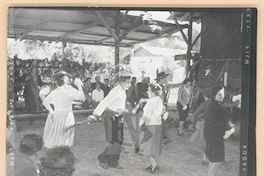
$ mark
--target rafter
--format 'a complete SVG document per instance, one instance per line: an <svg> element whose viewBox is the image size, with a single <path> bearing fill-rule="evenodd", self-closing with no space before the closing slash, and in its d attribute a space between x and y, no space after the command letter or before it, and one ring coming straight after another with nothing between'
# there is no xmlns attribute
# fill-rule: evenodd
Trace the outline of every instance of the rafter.
<svg viewBox="0 0 264 176"><path fill-rule="evenodd" d="M143 24L138 24L138 23L142 18L143 15L142 14L135 19L135 20L130 26L121 36L119 39L119 41L121 41L126 37L128 33L132 31L134 29L141 26Z"/></svg>
<svg viewBox="0 0 264 176"><path fill-rule="evenodd" d="M119 37L115 34L114 30L109 26L107 22L103 16L100 11L96 10L96 12L95 10L96 14L98 17L102 22L107 29L116 41L119 41Z"/></svg>
<svg viewBox="0 0 264 176"><path fill-rule="evenodd" d="M201 36L201 31L196 37L192 44L191 43L191 48L195 45Z"/></svg>
<svg viewBox="0 0 264 176"><path fill-rule="evenodd" d="M130 10L126 10L124 14L122 16L121 21L120 19L118 26L117 24L116 29L118 29L119 30L128 13L129 11Z"/></svg>
<svg viewBox="0 0 264 176"><path fill-rule="evenodd" d="M178 26L177 28L173 28L169 29L161 34L148 38L143 41L144 42L145 41L150 41L161 38L165 37L179 31L179 30ZM132 44L138 44L143 42L135 42L135 43ZM187 26L183 25L185 26L181 26L185 28Z"/></svg>
<svg viewBox="0 0 264 176"><path fill-rule="evenodd" d="M182 36L184 40L188 46L190 45L187 38L182 29L179 23L178 22L178 21L174 15L174 19L175 23L179 29Z"/></svg>

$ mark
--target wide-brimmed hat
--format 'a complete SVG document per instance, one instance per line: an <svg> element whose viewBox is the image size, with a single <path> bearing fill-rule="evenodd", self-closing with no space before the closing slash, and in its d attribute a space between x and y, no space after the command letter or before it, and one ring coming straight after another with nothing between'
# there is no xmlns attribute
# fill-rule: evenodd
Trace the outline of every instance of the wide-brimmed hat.
<svg viewBox="0 0 264 176"><path fill-rule="evenodd" d="M66 75L66 76L71 77L73 77L65 71L57 71L59 72L55 72L53 76L55 78Z"/></svg>
<svg viewBox="0 0 264 176"><path fill-rule="evenodd" d="M168 76L170 74L166 74L165 72L162 72L158 73L156 78L155 79L155 80L159 80Z"/></svg>

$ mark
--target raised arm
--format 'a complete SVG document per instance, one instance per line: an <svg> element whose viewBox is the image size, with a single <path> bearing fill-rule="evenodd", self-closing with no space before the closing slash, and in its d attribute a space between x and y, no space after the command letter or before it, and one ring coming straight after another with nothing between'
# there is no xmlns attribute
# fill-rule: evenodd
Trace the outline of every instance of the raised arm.
<svg viewBox="0 0 264 176"><path fill-rule="evenodd" d="M71 86L69 86L70 92L70 97L74 100L86 101L85 100L85 95L82 88L81 84L79 84L77 85L78 89L78 90L74 88Z"/></svg>

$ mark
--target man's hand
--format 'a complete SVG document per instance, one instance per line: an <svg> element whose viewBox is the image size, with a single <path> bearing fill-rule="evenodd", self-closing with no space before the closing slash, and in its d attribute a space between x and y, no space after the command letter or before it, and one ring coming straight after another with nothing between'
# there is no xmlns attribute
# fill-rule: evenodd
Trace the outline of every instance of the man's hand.
<svg viewBox="0 0 264 176"><path fill-rule="evenodd" d="M96 119L96 116L94 115L89 115L87 118L88 123Z"/></svg>
<svg viewBox="0 0 264 176"><path fill-rule="evenodd" d="M132 114L136 114L137 110L135 107L133 110L132 108Z"/></svg>
<svg viewBox="0 0 264 176"><path fill-rule="evenodd" d="M125 108L123 111L123 113L129 113L129 110Z"/></svg>
<svg viewBox="0 0 264 176"><path fill-rule="evenodd" d="M163 119L166 120L167 120L168 116L168 112L166 111L163 116Z"/></svg>
<svg viewBox="0 0 264 176"><path fill-rule="evenodd" d="M186 110L187 109L187 105L186 104L183 108L183 110Z"/></svg>

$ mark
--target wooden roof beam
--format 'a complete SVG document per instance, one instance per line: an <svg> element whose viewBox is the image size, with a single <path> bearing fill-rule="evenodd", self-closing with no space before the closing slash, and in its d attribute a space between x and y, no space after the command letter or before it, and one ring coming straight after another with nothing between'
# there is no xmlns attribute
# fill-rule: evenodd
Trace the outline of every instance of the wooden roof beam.
<svg viewBox="0 0 264 176"><path fill-rule="evenodd" d="M116 41L119 41L119 37L115 34L114 30L109 26L107 22L103 16L100 11L96 10L96 12L95 10L96 14L98 17L102 22L109 32L113 37Z"/></svg>
<svg viewBox="0 0 264 176"><path fill-rule="evenodd" d="M133 30L137 30L135 29L139 27L143 24L137 25L137 24L141 19L142 21L142 18L143 14L142 14L135 19L135 20L130 26L121 36L119 40L120 41L122 41L128 34L130 32Z"/></svg>
<svg viewBox="0 0 264 176"><path fill-rule="evenodd" d="M193 48L193 47L197 42L198 40L201 36L201 31L196 37L192 44L191 43L191 48Z"/></svg>
<svg viewBox="0 0 264 176"><path fill-rule="evenodd" d="M177 18L174 16L174 19L175 23L179 29L180 32L185 42L188 46L190 45L186 36L184 33L182 28L178 22Z"/></svg>
<svg viewBox="0 0 264 176"><path fill-rule="evenodd" d="M116 27L117 30L119 30L128 13L129 11L130 10L126 10L124 14L123 16L122 14L122 17L117 26Z"/></svg>
<svg viewBox="0 0 264 176"><path fill-rule="evenodd" d="M97 41L99 43L101 43L107 40L112 38L112 35L111 37L107 37Z"/></svg>
<svg viewBox="0 0 264 176"><path fill-rule="evenodd" d="M144 40L143 42L148 41L149 41L165 37L174 33L180 30L178 29L180 28L172 28L167 30L161 34L154 36ZM142 42L135 42L137 43L132 43L134 44L138 44Z"/></svg>
<svg viewBox="0 0 264 176"><path fill-rule="evenodd" d="M182 21L186 21L186 18L189 17L190 13L188 13L190 12L186 13L182 16L181 16L179 20Z"/></svg>

